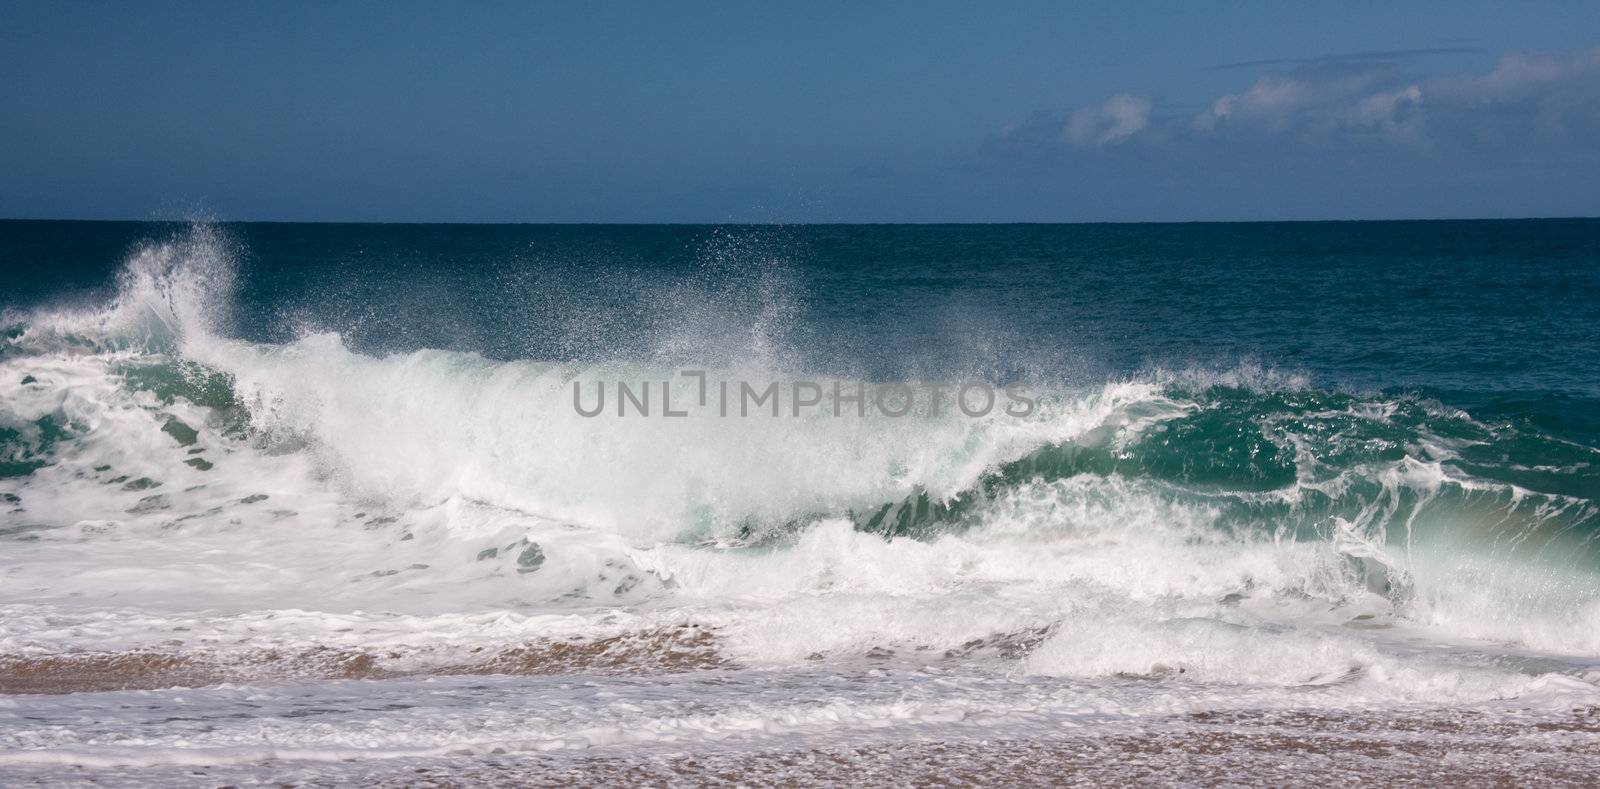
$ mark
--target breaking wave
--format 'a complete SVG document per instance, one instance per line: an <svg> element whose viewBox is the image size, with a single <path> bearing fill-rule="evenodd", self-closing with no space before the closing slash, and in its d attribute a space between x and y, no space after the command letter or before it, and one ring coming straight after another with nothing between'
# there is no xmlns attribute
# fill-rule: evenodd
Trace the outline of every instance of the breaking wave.
<svg viewBox="0 0 1600 789"><path fill-rule="evenodd" d="M1253 368L1142 372L1087 386L1032 379L1039 407L1028 416L940 414L734 418L699 412L682 419L582 417L573 410L572 386L673 379L680 367L661 357L498 360L459 350L425 349L378 355L353 349L338 332L304 330L288 343L250 342L231 333L234 251L216 231L203 227L130 256L110 303L9 314L0 356L0 487L13 588L3 640L8 650L143 649L180 627L190 649L373 648L385 660L460 665L462 643L513 648L532 639L600 639L691 624L711 628L726 659L756 664L877 655L1013 661L1023 673L1092 677L1129 676L1293 686L1385 682L1404 696L1497 695L1504 685L1407 680L1416 669L1373 644L1419 633L1439 646L1473 642L1582 658L1600 656L1600 561L1594 542L1600 474L1595 448L1521 424L1476 417L1425 392L1354 392ZM769 380L797 374L782 354L779 307L720 347L706 368L726 380Z"/></svg>

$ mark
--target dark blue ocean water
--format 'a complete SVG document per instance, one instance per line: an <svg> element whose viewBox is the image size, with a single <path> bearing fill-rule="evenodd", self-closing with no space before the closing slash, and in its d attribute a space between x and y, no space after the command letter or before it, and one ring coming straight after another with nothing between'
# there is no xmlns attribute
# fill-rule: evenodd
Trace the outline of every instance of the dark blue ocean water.
<svg viewBox="0 0 1600 789"><path fill-rule="evenodd" d="M1600 220L1089 225L801 226L797 227L232 224L219 226L240 260L236 329L254 339L283 341L309 325L345 331L346 338L368 351L436 347L479 351L494 358L626 354L632 337L671 320L689 290L776 308L807 358L834 365L864 362L891 374L899 366L946 364L987 340L992 357L1020 363L1072 359L1099 372L1131 370L1147 364L1225 364L1245 358L1358 386L1421 386L1480 392L1526 391L1586 396L1600 395ZM108 286L131 248L184 232L184 226L140 223L0 222L0 303L16 308ZM591 330L589 347L573 344L573 325Z"/></svg>
<svg viewBox="0 0 1600 789"><path fill-rule="evenodd" d="M796 227L230 224L219 227L236 260L239 284L229 323L238 337L281 343L309 330L338 330L352 347L372 354L431 347L479 352L491 358L575 359L718 355L718 332L736 332L759 320L792 364L810 370L879 376L984 374L995 378L1040 377L1090 382L1149 368L1226 368L1243 363L1309 376L1317 385L1364 389L1416 388L1474 408L1509 409L1566 429L1591 432L1600 420L1600 220L1088 225L800 226ZM130 249L187 232L185 226L141 223L0 222L0 304L13 308L105 296ZM662 335L687 332L696 336L663 351Z"/></svg>

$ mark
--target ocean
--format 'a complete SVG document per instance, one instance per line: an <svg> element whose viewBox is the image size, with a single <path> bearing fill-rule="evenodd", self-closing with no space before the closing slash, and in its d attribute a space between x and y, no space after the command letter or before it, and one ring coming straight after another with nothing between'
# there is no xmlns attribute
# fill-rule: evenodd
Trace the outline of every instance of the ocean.
<svg viewBox="0 0 1600 789"><path fill-rule="evenodd" d="M626 226L0 222L0 773L9 783L234 784L892 783L1206 781L1267 786L1333 780L1585 781L1600 767L1600 219L1562 220L1079 225Z"/></svg>

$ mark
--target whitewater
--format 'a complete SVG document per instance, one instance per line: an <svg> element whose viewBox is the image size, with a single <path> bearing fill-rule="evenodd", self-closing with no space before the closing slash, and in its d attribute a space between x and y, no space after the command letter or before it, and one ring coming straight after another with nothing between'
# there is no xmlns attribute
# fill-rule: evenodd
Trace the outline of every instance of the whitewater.
<svg viewBox="0 0 1600 789"><path fill-rule="evenodd" d="M1224 782L1294 784L1307 767L1373 780L1443 762L1484 781L1526 774L1567 781L1600 768L1600 527L1595 448L1584 436L1481 413L1426 391L1364 387L1239 359L1223 364L1145 364L1092 377L1060 360L996 371L966 347L958 364L899 371L919 385L960 374L1029 387L1039 407L1029 415L941 413L735 417L697 409L682 418L585 416L574 410L573 387L670 380L688 402L690 367L733 381L874 379L871 365L815 365L793 274L779 263L729 263L744 247L724 245L708 266L733 284L665 289L680 317L601 338L585 326L561 340L576 352L517 357L449 344L374 350L327 323L284 314L268 340L240 328L243 243L224 228L198 225L141 242L122 260L111 291L8 309L0 354L0 773L22 780L381 782L742 780L918 781L918 776L1019 781L1133 779L1175 765Z"/></svg>

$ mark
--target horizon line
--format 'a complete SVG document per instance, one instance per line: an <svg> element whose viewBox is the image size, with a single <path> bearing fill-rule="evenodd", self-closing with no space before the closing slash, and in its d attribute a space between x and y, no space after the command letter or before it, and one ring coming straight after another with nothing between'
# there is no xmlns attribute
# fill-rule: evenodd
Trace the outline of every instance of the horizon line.
<svg viewBox="0 0 1600 789"><path fill-rule="evenodd" d="M1541 216L1485 216L1463 217L1236 219L1104 220L846 220L822 221L752 221L748 220L702 221L526 220L474 220L466 219L420 220L261 219L175 218L122 218L0 217L0 223L44 222L126 224L270 224L347 225L518 226L737 227L940 226L1025 226L1103 225L1281 224L1538 221L1600 220L1600 215L1545 215Z"/></svg>

